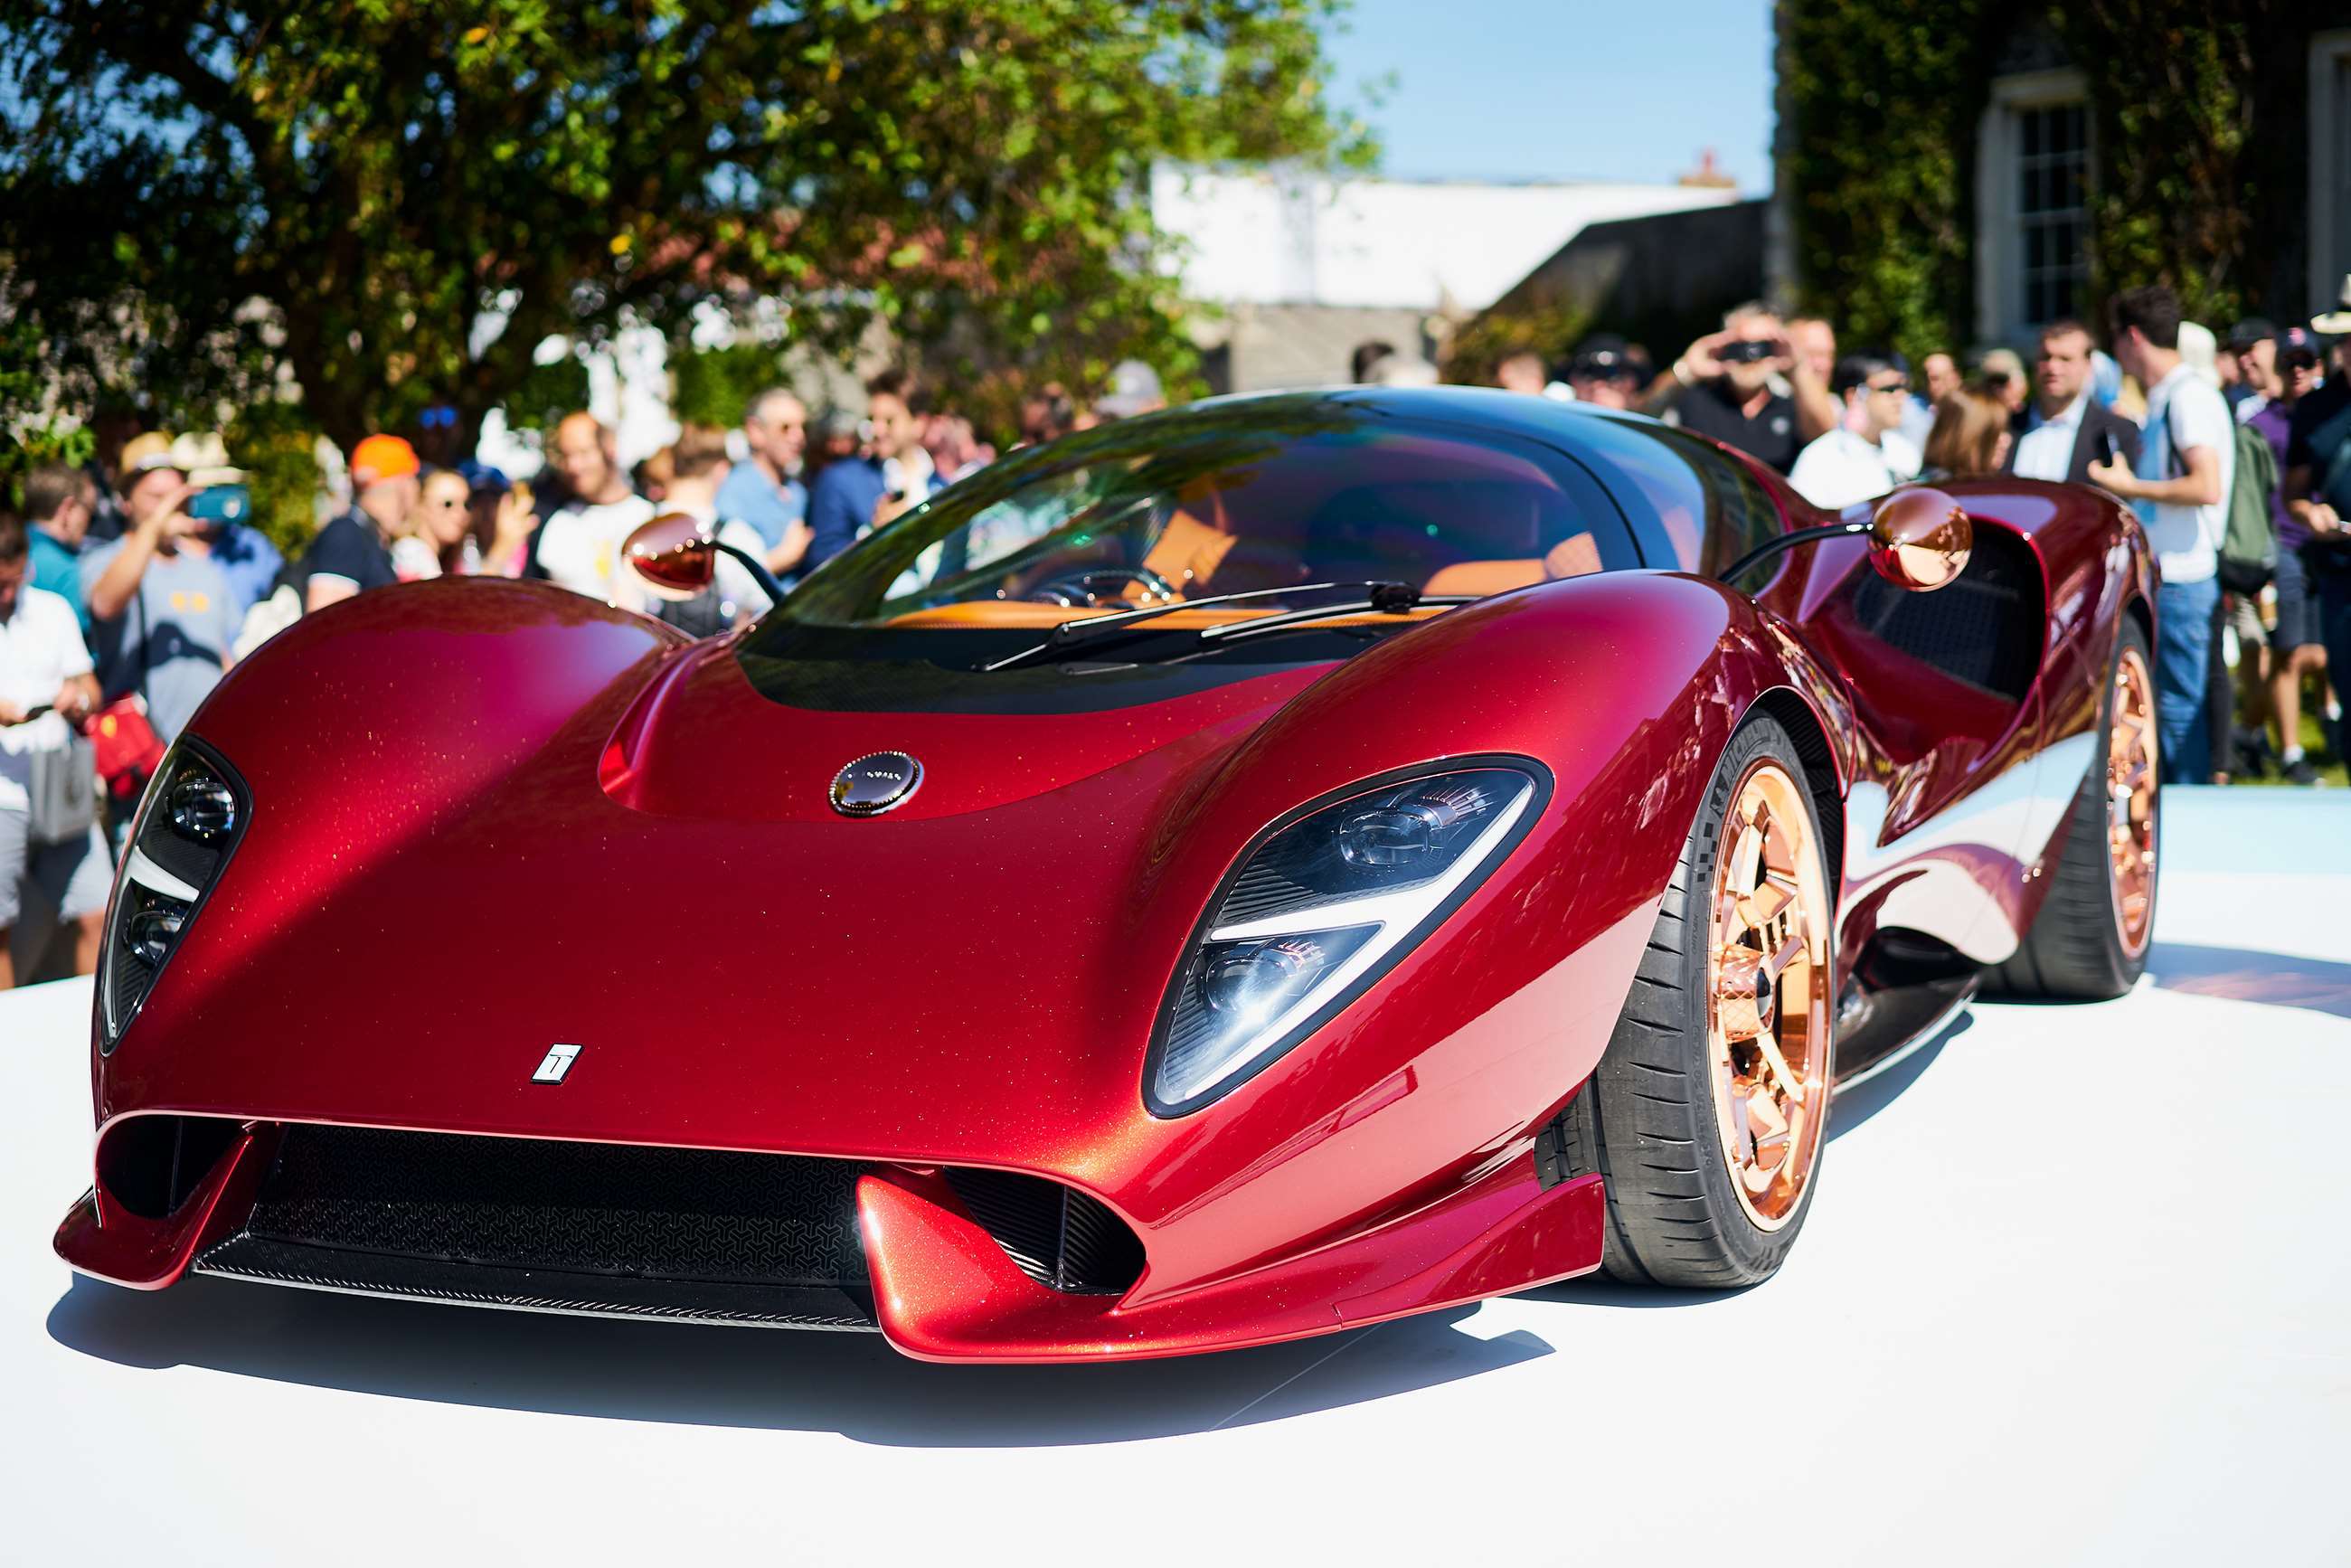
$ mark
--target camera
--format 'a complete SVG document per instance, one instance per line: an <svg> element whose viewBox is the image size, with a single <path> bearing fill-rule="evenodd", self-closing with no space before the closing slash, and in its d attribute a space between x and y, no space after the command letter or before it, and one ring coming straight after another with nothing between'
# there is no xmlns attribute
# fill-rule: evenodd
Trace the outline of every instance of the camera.
<svg viewBox="0 0 2351 1568"><path fill-rule="evenodd" d="M1743 340L1729 343L1715 351L1714 358L1719 362L1727 364L1758 363L1775 357L1774 346L1768 341L1756 340Z"/></svg>

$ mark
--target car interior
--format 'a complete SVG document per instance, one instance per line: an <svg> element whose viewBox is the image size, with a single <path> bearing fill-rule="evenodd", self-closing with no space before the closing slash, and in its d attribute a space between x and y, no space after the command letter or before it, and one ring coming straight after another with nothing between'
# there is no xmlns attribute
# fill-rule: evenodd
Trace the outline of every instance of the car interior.
<svg viewBox="0 0 2351 1568"><path fill-rule="evenodd" d="M1564 493L1540 468L1517 455L1458 443L1394 436L1346 454L1319 453L1301 462L1299 447L1163 492L1125 488L1072 513L1027 545L963 576L907 595L934 601L889 618L893 625L1050 625L1070 618L1071 609L1117 610L1313 583L1403 581L1431 596L1483 596L1597 571L1603 565L1597 543ZM1165 618L1170 629L1243 619L1296 606L1272 599L1181 612Z"/></svg>

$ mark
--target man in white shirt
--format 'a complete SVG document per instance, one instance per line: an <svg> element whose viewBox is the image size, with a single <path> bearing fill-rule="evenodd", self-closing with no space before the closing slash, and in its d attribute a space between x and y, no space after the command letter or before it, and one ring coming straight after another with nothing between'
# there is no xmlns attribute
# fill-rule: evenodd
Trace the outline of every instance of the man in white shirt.
<svg viewBox="0 0 2351 1568"><path fill-rule="evenodd" d="M97 707L100 693L72 605L60 595L28 586L29 546L24 525L13 516L0 514L0 990L16 981L11 940L29 903L37 903L76 927L76 973L93 972L111 871L94 824L57 842L34 843L31 837L32 773L35 754L62 752L70 743L69 723L78 723ZM41 934L35 932L25 956L34 962Z"/></svg>
<svg viewBox="0 0 2351 1568"><path fill-rule="evenodd" d="M2118 461L2091 465L2089 478L2135 506L2160 567L2155 667L2163 778L2166 782L2203 782L2209 777L2211 747L2206 716L2210 655L2220 599L2217 570L2235 453L2233 420L2219 390L2192 373L2179 352L2179 305L2170 288L2158 286L2125 290L2110 302L2115 357L2148 391L2145 441L2135 473Z"/></svg>
<svg viewBox="0 0 2351 1568"><path fill-rule="evenodd" d="M1829 385L1844 408L1841 423L1803 447L1790 475L1790 484L1813 506L1837 512L1855 503L1879 496L1918 473L1921 455L1898 433L1910 389L1906 361L1892 351L1862 350L1838 360L1834 368Z"/></svg>
<svg viewBox="0 0 2351 1568"><path fill-rule="evenodd" d="M556 584L605 602L635 605L635 588L617 577L621 548L628 534L655 515L654 505L632 492L618 463L612 434L589 413L568 414L556 428L555 462L571 490L573 497L543 523L538 542L537 569Z"/></svg>

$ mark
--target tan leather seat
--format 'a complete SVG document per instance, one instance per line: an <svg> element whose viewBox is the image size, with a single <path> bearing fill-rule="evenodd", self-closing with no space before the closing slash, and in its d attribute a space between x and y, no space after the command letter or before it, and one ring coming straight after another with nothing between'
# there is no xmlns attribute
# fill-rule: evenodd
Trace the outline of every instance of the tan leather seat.
<svg viewBox="0 0 2351 1568"><path fill-rule="evenodd" d="M1545 581L1592 574L1602 569L1595 542L1590 533L1578 533L1552 548L1544 557L1458 562L1439 570L1425 584L1424 592L1432 595L1490 595Z"/></svg>
<svg viewBox="0 0 2351 1568"><path fill-rule="evenodd" d="M1461 595L1487 596L1545 581L1543 562L1536 558L1458 562L1439 570L1428 579L1423 591L1429 595Z"/></svg>

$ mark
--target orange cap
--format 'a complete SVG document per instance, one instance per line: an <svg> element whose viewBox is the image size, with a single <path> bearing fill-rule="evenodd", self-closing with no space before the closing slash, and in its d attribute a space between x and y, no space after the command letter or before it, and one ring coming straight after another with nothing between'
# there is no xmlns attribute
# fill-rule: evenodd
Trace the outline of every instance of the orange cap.
<svg viewBox="0 0 2351 1568"><path fill-rule="evenodd" d="M355 487L364 487L381 481L418 474L421 465L416 452L405 439L387 434L373 434L363 439L351 452L350 462L350 477Z"/></svg>

